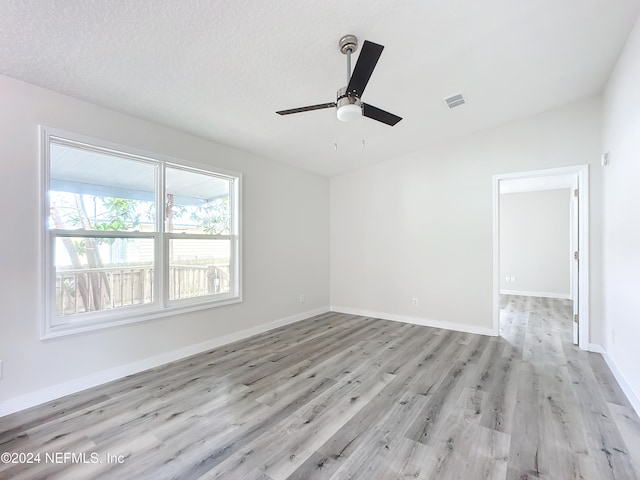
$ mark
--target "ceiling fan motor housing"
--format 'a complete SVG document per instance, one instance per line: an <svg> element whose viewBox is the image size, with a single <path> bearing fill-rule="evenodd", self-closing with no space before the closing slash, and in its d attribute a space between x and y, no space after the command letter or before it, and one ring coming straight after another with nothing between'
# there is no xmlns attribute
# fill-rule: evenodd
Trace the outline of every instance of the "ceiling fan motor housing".
<svg viewBox="0 0 640 480"><path fill-rule="evenodd" d="M347 87L342 87L337 92L337 98L336 102L337 112L337 118L342 121L350 121L362 116L362 104L359 98L347 94Z"/></svg>

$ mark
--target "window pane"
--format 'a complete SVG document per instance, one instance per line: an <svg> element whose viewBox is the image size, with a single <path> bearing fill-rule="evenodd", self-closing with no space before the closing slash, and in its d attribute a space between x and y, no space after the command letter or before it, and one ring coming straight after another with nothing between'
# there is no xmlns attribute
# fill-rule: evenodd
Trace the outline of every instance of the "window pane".
<svg viewBox="0 0 640 480"><path fill-rule="evenodd" d="M50 205L49 228L118 231L155 231L155 166L150 163L125 158L118 156L55 143L50 143L50 182L49 199Z"/></svg>
<svg viewBox="0 0 640 480"><path fill-rule="evenodd" d="M211 234L230 234L230 209L229 202L230 180L199 172L167 167L166 172L167 215L166 222L166 232L181 232Z"/></svg>
<svg viewBox="0 0 640 480"><path fill-rule="evenodd" d="M154 239L140 238L132 239L77 236L79 237L57 237L55 243L54 261L55 269L55 289L56 315L63 316L88 312L115 309L120 307L153 303Z"/></svg>
<svg viewBox="0 0 640 480"><path fill-rule="evenodd" d="M230 292L230 270L229 266L230 254L230 240L206 239L169 239L169 255L170 259L169 272L169 300L189 298L212 294L226 293Z"/></svg>

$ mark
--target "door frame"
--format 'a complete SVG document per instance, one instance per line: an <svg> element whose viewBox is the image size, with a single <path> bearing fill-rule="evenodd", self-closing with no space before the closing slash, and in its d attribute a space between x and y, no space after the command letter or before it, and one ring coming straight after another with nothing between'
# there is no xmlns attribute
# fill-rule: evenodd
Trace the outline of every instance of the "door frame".
<svg viewBox="0 0 640 480"><path fill-rule="evenodd" d="M590 345L589 326L589 301L590 297L589 282L589 165L577 165L575 166L499 174L493 175L493 334L498 337L500 333L500 197L500 182L504 180L522 179L572 175L577 175L579 209L578 216L578 249L579 253L578 288L579 292L578 299L579 322L578 329L579 347L586 351Z"/></svg>

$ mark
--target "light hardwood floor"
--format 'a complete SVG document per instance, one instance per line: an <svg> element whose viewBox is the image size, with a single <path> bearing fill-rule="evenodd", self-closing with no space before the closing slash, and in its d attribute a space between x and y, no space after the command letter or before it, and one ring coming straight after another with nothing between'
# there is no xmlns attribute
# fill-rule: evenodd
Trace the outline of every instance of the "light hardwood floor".
<svg viewBox="0 0 640 480"><path fill-rule="evenodd" d="M502 337L489 337L342 314L329 313L0 419L0 452L40 452L41 464L0 464L0 479L90 478L119 479L211 479L250 480L359 478L370 480L409 478L442 480L455 479L563 480L568 479L637 480L640 423L600 355L583 352L571 345L569 303L565 301L508 296L502 299ZM88 463L53 463L44 457L47 452L86 452ZM102 463L91 464L93 452Z"/></svg>

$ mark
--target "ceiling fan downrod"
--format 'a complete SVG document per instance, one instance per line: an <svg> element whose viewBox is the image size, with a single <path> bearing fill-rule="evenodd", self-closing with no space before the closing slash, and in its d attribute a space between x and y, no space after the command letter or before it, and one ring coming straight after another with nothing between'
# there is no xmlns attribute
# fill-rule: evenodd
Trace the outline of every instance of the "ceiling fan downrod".
<svg viewBox="0 0 640 480"><path fill-rule="evenodd" d="M339 42L340 51L347 56L347 85L349 84L351 77L351 54L357 50L358 44L357 37L351 34L347 34L342 37Z"/></svg>
<svg viewBox="0 0 640 480"><path fill-rule="evenodd" d="M349 34L342 37L339 42L340 51L347 56L347 86L343 87L338 90L336 103L337 109L336 113L339 120L344 121L351 121L362 116L362 102L356 97L351 95L348 90L348 86L351 80L351 54L356 51L358 45L356 35Z"/></svg>

